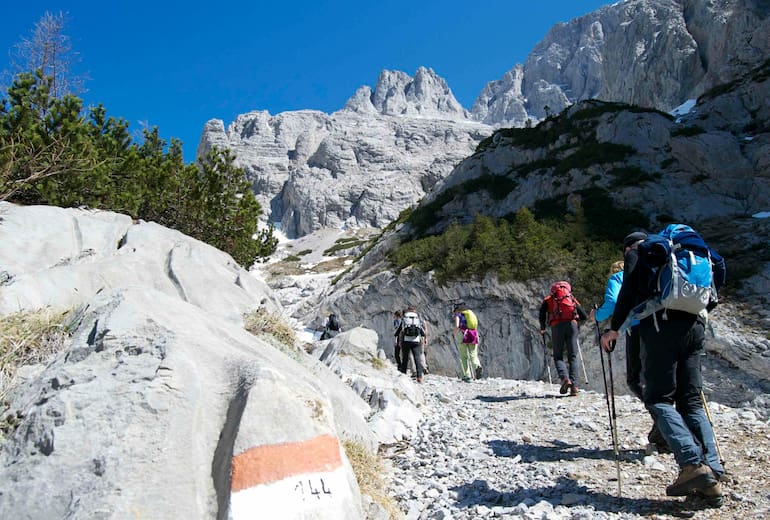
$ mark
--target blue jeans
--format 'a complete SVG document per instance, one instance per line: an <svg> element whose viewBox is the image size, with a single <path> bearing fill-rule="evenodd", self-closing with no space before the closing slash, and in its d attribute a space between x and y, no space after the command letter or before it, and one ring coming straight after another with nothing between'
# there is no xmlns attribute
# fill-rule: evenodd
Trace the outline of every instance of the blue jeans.
<svg viewBox="0 0 770 520"><path fill-rule="evenodd" d="M704 409L704 403L701 396L702 388L701 359L705 340L704 325L691 314L669 311L667 321L658 314L657 321L660 330L656 330L652 317L642 320L640 327L642 346L642 368L645 384L643 394L645 405L653 416L660 431L671 449L680 468L688 465L706 463L718 478L725 472L719 459L713 430Z"/></svg>

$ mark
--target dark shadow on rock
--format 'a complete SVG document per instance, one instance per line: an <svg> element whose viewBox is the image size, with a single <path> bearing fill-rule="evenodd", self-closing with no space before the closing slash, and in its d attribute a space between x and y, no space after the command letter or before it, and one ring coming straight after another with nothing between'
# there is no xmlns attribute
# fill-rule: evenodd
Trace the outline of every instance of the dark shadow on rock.
<svg viewBox="0 0 770 520"><path fill-rule="evenodd" d="M556 462L583 459L594 459L615 460L615 455L613 449L591 449L559 440L554 440L548 445L538 445L527 443L518 443L513 441L498 439L494 439L487 442L496 457L514 457L519 454L524 462ZM621 460L641 460L644 456L644 452L640 450L623 451L620 455Z"/></svg>
<svg viewBox="0 0 770 520"><path fill-rule="evenodd" d="M537 502L544 500L556 506L561 505L563 497L568 494L578 497L577 501L570 500L568 507L577 506L590 507L597 511L620 513L631 513L642 516L663 515L667 514L678 517L693 517L692 512L708 508L701 502L677 499L656 499L619 497L606 493L593 491L571 479L564 477L559 477L555 485L550 487L521 488L504 492L490 488L486 480L477 480L450 489L457 492L456 507L461 508L471 508L481 505L491 508L496 507L514 507L527 500L533 500Z"/></svg>

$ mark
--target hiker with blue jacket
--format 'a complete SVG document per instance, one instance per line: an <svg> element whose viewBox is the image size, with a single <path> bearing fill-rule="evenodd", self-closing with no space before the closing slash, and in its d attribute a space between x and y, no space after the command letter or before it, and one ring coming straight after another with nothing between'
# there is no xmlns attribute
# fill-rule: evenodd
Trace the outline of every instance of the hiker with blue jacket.
<svg viewBox="0 0 770 520"><path fill-rule="evenodd" d="M668 225L659 235L652 235L638 246L638 262L634 269L625 274L608 331L601 336L601 347L611 353L617 339L634 318L640 318L643 401L655 420L660 432L673 453L680 470L674 482L666 488L666 495L673 496L696 494L705 497L710 505L722 506L722 492L719 480L724 473L712 427L705 411L702 389L701 356L704 350L705 326L709 311L716 305L716 292L725 281L725 261L691 228L681 225ZM687 283L688 291L666 290L670 287L680 287Z"/></svg>

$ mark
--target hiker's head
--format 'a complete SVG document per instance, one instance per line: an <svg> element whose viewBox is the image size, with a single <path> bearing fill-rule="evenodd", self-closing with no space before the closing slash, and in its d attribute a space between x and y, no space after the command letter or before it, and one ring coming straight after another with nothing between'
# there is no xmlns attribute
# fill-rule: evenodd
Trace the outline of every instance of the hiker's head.
<svg viewBox="0 0 770 520"><path fill-rule="evenodd" d="M612 264L610 268L609 275L612 275L616 273L624 270L624 261L617 261Z"/></svg>
<svg viewBox="0 0 770 520"><path fill-rule="evenodd" d="M634 249L643 241L648 237L647 233L643 231L636 231L627 235L623 240L623 248L625 253L629 248Z"/></svg>
<svg viewBox="0 0 770 520"><path fill-rule="evenodd" d="M462 304L457 304L452 312L457 313L467 310L468 308L466 305Z"/></svg>
<svg viewBox="0 0 770 520"><path fill-rule="evenodd" d="M394 316L397 317L397 318L402 316L402 312L400 310L396 310L394 313Z"/></svg>

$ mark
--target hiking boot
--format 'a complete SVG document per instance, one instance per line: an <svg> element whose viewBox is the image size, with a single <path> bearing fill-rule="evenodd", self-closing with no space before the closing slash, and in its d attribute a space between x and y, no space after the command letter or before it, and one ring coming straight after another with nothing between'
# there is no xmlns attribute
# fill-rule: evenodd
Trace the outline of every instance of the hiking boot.
<svg viewBox="0 0 770 520"><path fill-rule="evenodd" d="M671 453L671 450L668 445L665 439L654 422L653 425L647 437L649 442L654 445L658 452L662 454L667 453Z"/></svg>
<svg viewBox="0 0 770 520"><path fill-rule="evenodd" d="M470 377L463 377L462 380L463 382L468 383L471 381Z"/></svg>
<svg viewBox="0 0 770 520"><path fill-rule="evenodd" d="M677 479L670 485L666 487L666 494L669 496L685 496L695 490L702 490L715 486L717 482L711 470L708 466L701 464L696 465L688 465L681 469ZM721 487L719 491L721 495Z"/></svg>
<svg viewBox="0 0 770 520"><path fill-rule="evenodd" d="M423 381L423 377L417 377L416 380L418 383L422 383Z"/></svg>
<svg viewBox="0 0 770 520"><path fill-rule="evenodd" d="M571 380L568 378L564 378L563 380L562 378L562 383L559 391L561 395L562 394L567 394L568 391L572 384Z"/></svg>
<svg viewBox="0 0 770 520"><path fill-rule="evenodd" d="M475 378L477 379L481 379L482 377L483 372L483 368L480 366L478 366L475 370Z"/></svg>
<svg viewBox="0 0 770 520"><path fill-rule="evenodd" d="M707 506L714 508L720 508L723 504L723 497L721 484L718 481L715 485L704 488L694 490L693 495L703 500Z"/></svg>
<svg viewBox="0 0 770 520"><path fill-rule="evenodd" d="M579 390L576 384L573 383L570 387L570 396L577 396L579 392Z"/></svg>

